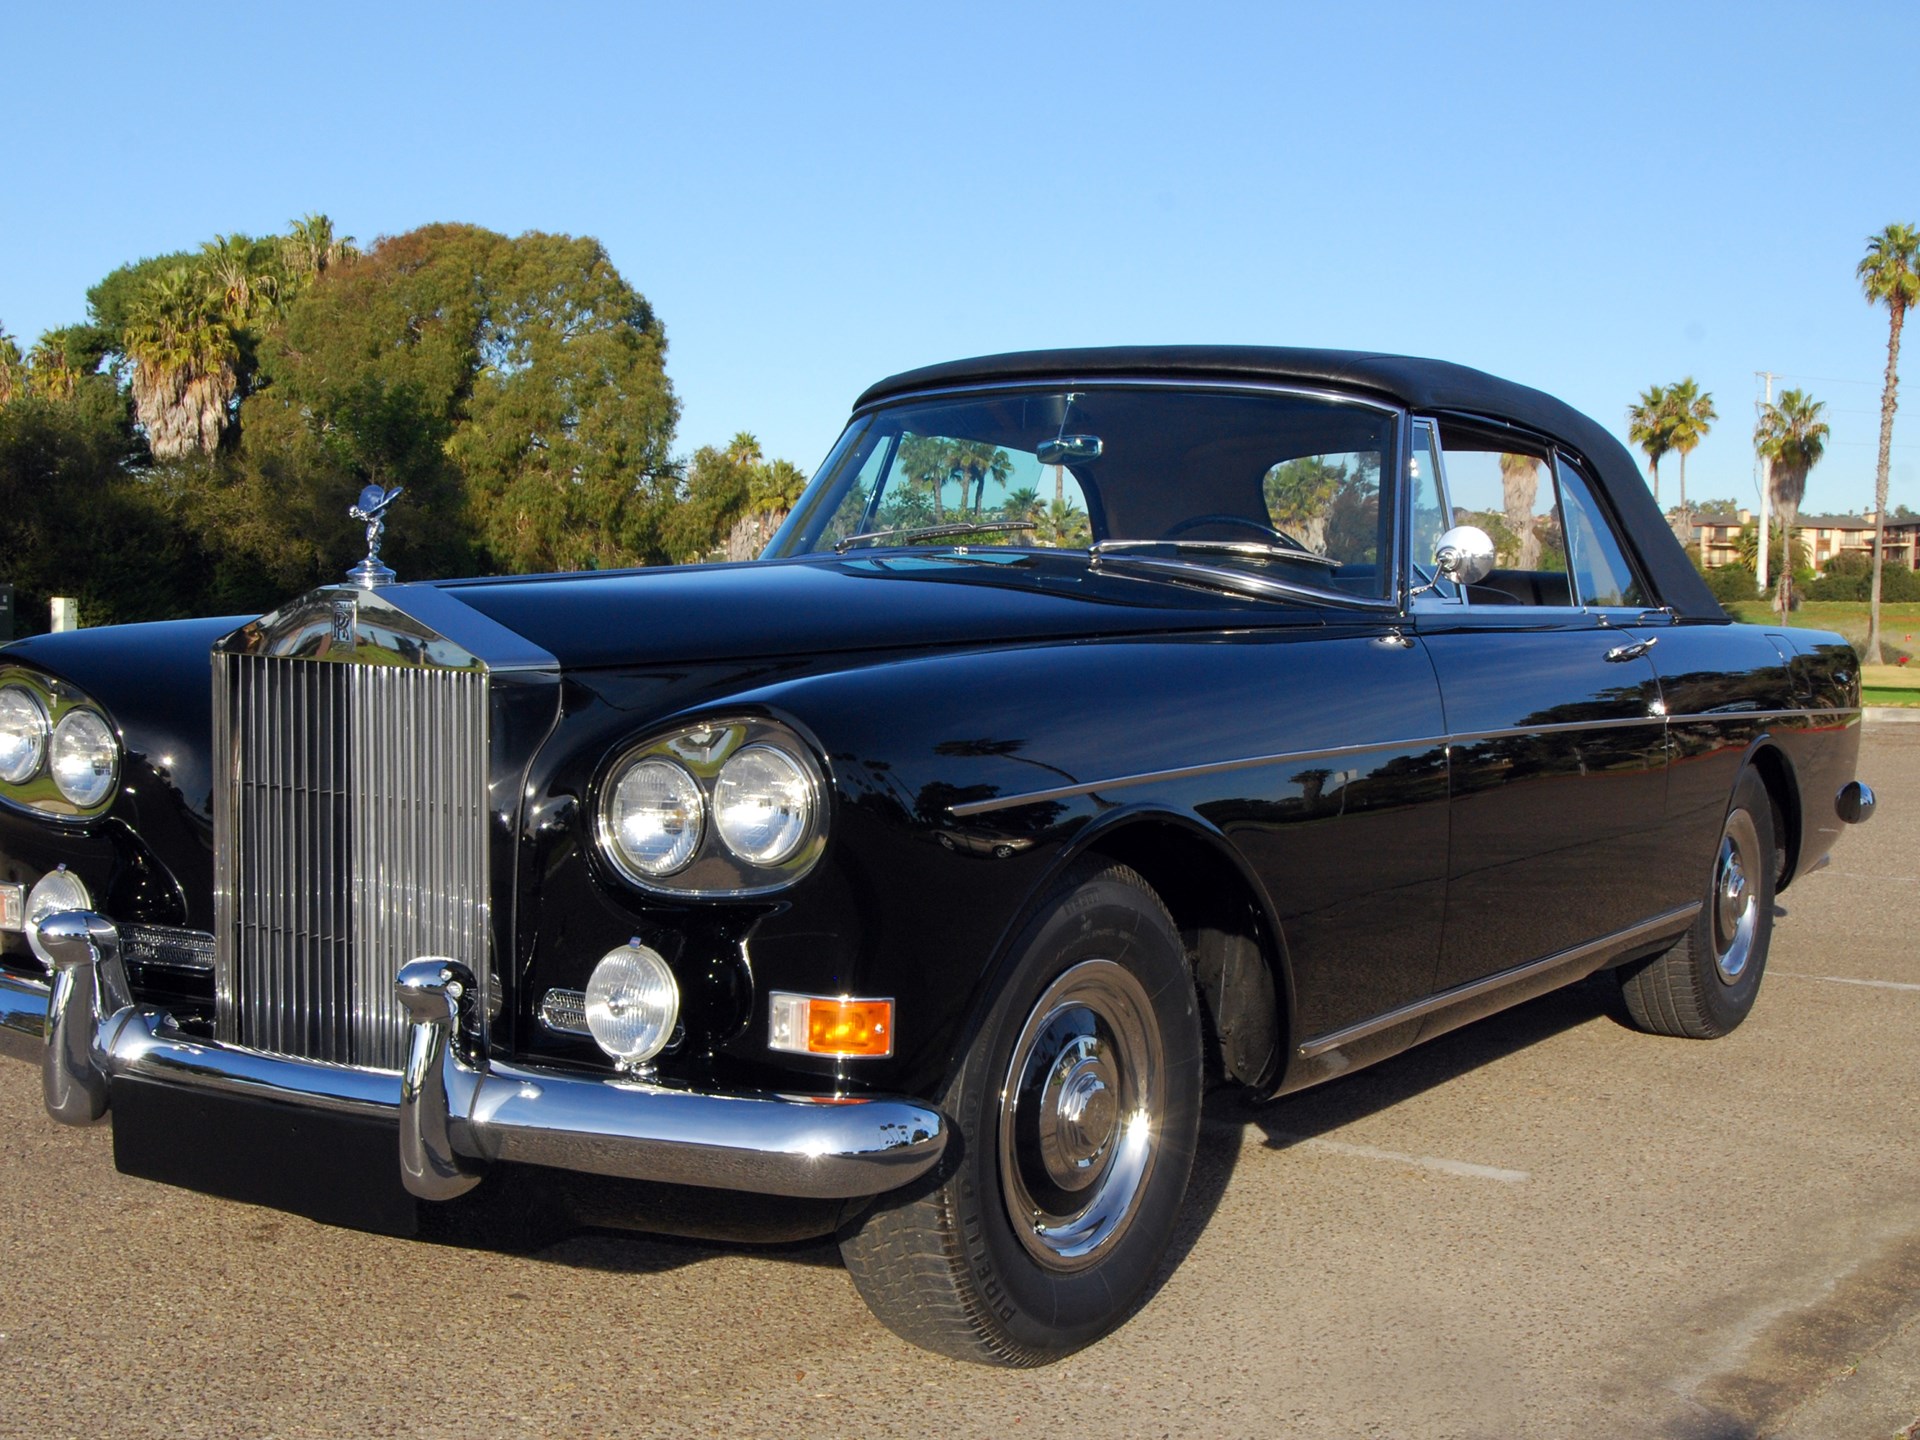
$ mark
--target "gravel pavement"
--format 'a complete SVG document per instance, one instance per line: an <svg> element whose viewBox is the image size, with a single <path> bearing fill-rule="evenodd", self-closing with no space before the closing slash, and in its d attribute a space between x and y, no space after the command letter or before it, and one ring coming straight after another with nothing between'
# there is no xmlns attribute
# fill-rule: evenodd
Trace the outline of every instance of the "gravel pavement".
<svg viewBox="0 0 1920 1440"><path fill-rule="evenodd" d="M1894 1437L1920 1418L1920 1196L1914 1059L1920 1048L1920 725L1868 727L1860 769L1883 801L1875 821L1844 838L1832 864L1787 892L1760 1005L1743 1029L1717 1043L1654 1039L1626 1030L1605 976L1478 1024L1366 1072L1265 1108L1213 1103L1177 1254L1147 1305L1110 1340L1041 1372L991 1372L911 1350L869 1318L828 1244L761 1250L588 1234L531 1255L379 1238L135 1180L112 1170L108 1129L63 1130L42 1117L34 1069L0 1062L0 1434L8 1436L982 1436L1755 1437Z"/></svg>

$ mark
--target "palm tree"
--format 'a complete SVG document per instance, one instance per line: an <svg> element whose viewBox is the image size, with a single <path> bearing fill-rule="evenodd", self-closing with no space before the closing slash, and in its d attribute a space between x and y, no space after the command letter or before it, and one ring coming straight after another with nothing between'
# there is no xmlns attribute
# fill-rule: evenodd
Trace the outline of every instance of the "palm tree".
<svg viewBox="0 0 1920 1440"><path fill-rule="evenodd" d="M1632 443L1640 447L1648 458L1650 483L1656 503L1659 499L1658 462L1672 449L1670 416L1666 387L1655 385L1642 393L1637 404L1628 410L1629 436Z"/></svg>
<svg viewBox="0 0 1920 1440"><path fill-rule="evenodd" d="M76 391L82 371L72 363L65 342L67 332L57 330L44 333L36 342L27 358L26 388L31 393L45 399L71 399Z"/></svg>
<svg viewBox="0 0 1920 1440"><path fill-rule="evenodd" d="M204 277L182 265L157 276L135 304L123 337L123 351L133 363L132 387L135 410L156 459L178 458L196 450L213 452L232 417L231 406L238 393L238 349L231 326L209 300Z"/></svg>
<svg viewBox="0 0 1920 1440"><path fill-rule="evenodd" d="M1039 493L1033 486L1022 486L1008 491L1002 505L1002 516L1007 519L1038 522L1038 518L1044 513Z"/></svg>
<svg viewBox="0 0 1920 1440"><path fill-rule="evenodd" d="M1787 537L1787 552L1791 554L1797 509L1804 496L1809 471L1822 457L1830 426L1819 418L1825 406L1800 389L1786 389L1776 403L1765 406L1755 430L1755 448L1771 462L1772 495L1782 533ZM1783 567L1779 582L1778 603L1784 621L1792 596L1792 569Z"/></svg>
<svg viewBox="0 0 1920 1440"><path fill-rule="evenodd" d="M336 236L331 219L323 214L312 213L290 222L288 234L280 240L282 265L296 291L335 266L355 260L359 254L351 236Z"/></svg>
<svg viewBox="0 0 1920 1440"><path fill-rule="evenodd" d="M1683 531L1690 540L1692 519L1688 506L1685 481L1686 458L1710 430L1717 417L1710 392L1702 392L1693 378L1689 376L1666 389L1666 404L1669 415L1668 442L1680 458L1680 506Z"/></svg>
<svg viewBox="0 0 1920 1440"><path fill-rule="evenodd" d="M201 259L215 303L219 305L230 325L237 327L250 324L259 305L274 298L276 284L259 244L243 234L218 235L201 246Z"/></svg>
<svg viewBox="0 0 1920 1440"><path fill-rule="evenodd" d="M1519 539L1516 569L1535 570L1539 559L1540 541L1534 525L1534 506L1538 490L1538 477L1541 461L1532 455L1504 453L1499 456L1503 487L1504 515L1509 527Z"/></svg>
<svg viewBox="0 0 1920 1440"><path fill-rule="evenodd" d="M1783 545L1782 533L1777 523L1770 523L1768 550L1770 573L1777 575L1805 568L1809 562L1803 542L1796 536L1790 549ZM1753 572L1758 573L1759 547L1759 527L1756 519L1741 527L1736 540L1736 556L1738 564Z"/></svg>
<svg viewBox="0 0 1920 1440"><path fill-rule="evenodd" d="M1876 517L1866 663L1882 663L1880 631L1884 529L1893 420L1897 402L1897 365L1905 311L1920 300L1920 233L1911 225L1893 224L1867 240L1867 252L1855 271L1869 304L1886 304L1890 317L1888 355L1883 390L1876 481Z"/></svg>

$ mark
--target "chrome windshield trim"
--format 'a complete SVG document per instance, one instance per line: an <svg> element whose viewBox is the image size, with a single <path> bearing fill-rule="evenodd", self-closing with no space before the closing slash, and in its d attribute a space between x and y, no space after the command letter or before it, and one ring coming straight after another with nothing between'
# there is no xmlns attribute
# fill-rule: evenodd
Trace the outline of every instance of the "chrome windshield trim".
<svg viewBox="0 0 1920 1440"><path fill-rule="evenodd" d="M1136 376L1077 376L1070 374L1042 375L1022 379L952 384L892 393L853 409L849 421L904 403L977 393L1066 389L1118 388L1283 394L1361 406L1391 415L1407 414L1406 407L1376 396L1320 386L1243 380L1213 379L1199 376L1177 379Z"/></svg>
<svg viewBox="0 0 1920 1440"><path fill-rule="evenodd" d="M1309 1039L1297 1048L1300 1058L1310 1059L1372 1035L1557 969L1589 961L1602 961L1611 955L1686 929L1701 909L1701 902L1692 902L1601 938L1442 991L1333 1032Z"/></svg>

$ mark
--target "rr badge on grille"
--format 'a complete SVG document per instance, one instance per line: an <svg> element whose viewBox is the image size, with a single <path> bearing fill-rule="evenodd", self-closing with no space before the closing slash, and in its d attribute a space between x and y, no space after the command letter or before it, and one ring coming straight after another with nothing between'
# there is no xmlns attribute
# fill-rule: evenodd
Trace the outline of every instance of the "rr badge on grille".
<svg viewBox="0 0 1920 1440"><path fill-rule="evenodd" d="M352 599L335 599L332 608L331 631L331 648L351 652L356 648L357 602Z"/></svg>

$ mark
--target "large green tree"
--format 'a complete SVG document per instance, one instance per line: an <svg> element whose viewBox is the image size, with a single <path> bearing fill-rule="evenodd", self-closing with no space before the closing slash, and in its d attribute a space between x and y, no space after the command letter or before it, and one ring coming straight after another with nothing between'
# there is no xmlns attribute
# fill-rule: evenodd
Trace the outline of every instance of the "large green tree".
<svg viewBox="0 0 1920 1440"><path fill-rule="evenodd" d="M83 620L89 625L180 615L187 555L178 530L169 521L163 504L134 465L142 449L114 387L102 377L85 377L68 399L21 393L0 406L0 552L6 580L15 587L17 620L23 632L44 628L52 595L77 596Z"/></svg>
<svg viewBox="0 0 1920 1440"><path fill-rule="evenodd" d="M535 233L508 240L493 236L466 414L449 442L449 453L463 471L484 540L496 563L510 570L599 568L657 555L659 523L676 477L669 452L679 408L664 371L666 336L648 304L618 273L597 240Z"/></svg>
<svg viewBox="0 0 1920 1440"><path fill-rule="evenodd" d="M1771 462L1771 489L1780 528L1791 554L1798 509L1803 500L1809 471L1822 458L1830 426L1820 418L1826 406L1801 389L1785 389L1777 402L1763 407L1754 435L1757 452ZM1783 566L1779 579L1776 602L1784 618L1792 602L1793 581L1790 570Z"/></svg>
<svg viewBox="0 0 1920 1440"><path fill-rule="evenodd" d="M410 495L392 513L392 563L403 573L443 573L455 566L527 571L592 568L668 558L659 530L674 497L670 444L678 408L664 371L665 334L644 299L621 278L595 240L535 234L512 239L469 225L434 225L383 241L352 262L330 261L289 305L260 350L261 384L242 406L242 505L281 505L289 488L321 496L315 518L348 505L361 483L402 484ZM329 522L330 546L344 522Z"/></svg>
<svg viewBox="0 0 1920 1440"><path fill-rule="evenodd" d="M1905 314L1920 298L1920 233L1910 224L1893 224L1868 239L1866 253L1855 270L1868 304L1884 304L1889 312L1888 355L1883 385L1875 496L1876 521L1869 624L1865 658L1868 663L1882 663L1881 610L1884 539L1893 423L1897 400L1897 366Z"/></svg>

